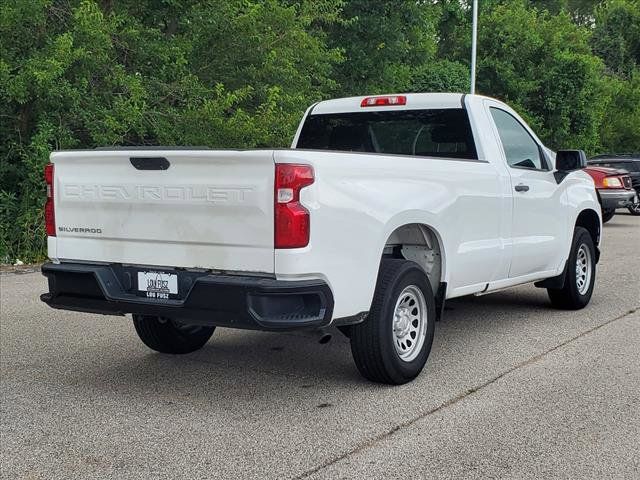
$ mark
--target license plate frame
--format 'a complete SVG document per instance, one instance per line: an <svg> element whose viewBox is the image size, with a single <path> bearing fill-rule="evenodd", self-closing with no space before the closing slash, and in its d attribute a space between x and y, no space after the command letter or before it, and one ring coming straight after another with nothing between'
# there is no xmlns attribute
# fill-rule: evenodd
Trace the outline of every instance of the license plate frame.
<svg viewBox="0 0 640 480"><path fill-rule="evenodd" d="M137 273L137 285L136 291L137 295L150 299L161 300L179 299L179 283L178 274L174 272L159 271L153 270L139 270Z"/></svg>

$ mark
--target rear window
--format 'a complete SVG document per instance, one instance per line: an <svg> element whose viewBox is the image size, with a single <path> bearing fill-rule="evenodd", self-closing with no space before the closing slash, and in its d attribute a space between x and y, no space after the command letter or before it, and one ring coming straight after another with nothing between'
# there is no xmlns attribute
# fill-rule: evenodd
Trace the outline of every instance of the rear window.
<svg viewBox="0 0 640 480"><path fill-rule="evenodd" d="M474 159L478 158L467 114L464 109L431 109L427 110L384 111L310 115L305 121L296 148L408 155Z"/></svg>

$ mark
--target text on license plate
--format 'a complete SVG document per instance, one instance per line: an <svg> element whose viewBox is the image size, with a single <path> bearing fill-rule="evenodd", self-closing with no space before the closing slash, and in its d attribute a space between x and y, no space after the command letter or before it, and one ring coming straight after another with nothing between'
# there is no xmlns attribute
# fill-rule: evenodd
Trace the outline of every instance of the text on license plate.
<svg viewBox="0 0 640 480"><path fill-rule="evenodd" d="M146 292L146 296L150 298L168 299L170 294L177 294L178 292L177 275L158 272L138 272L138 289L142 292Z"/></svg>

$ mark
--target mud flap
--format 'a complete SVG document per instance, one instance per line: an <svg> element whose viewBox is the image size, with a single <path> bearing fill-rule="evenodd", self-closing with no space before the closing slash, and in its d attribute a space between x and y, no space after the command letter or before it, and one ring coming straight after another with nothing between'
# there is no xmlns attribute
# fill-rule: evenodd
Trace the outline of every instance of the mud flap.
<svg viewBox="0 0 640 480"><path fill-rule="evenodd" d="M436 314L436 321L440 321L442 318L444 310L446 296L447 282L441 282L439 286L435 296Z"/></svg>

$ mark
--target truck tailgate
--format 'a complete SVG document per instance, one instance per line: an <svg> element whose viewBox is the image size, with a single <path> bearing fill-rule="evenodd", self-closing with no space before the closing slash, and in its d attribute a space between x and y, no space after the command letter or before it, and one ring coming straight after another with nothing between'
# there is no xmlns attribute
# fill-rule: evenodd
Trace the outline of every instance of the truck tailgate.
<svg viewBox="0 0 640 480"><path fill-rule="evenodd" d="M55 169L54 182L54 199L57 236L49 241L49 257L58 259L238 271L274 273L274 223L273 219L274 169L273 151L159 150L133 150L56 151L50 156Z"/></svg>

